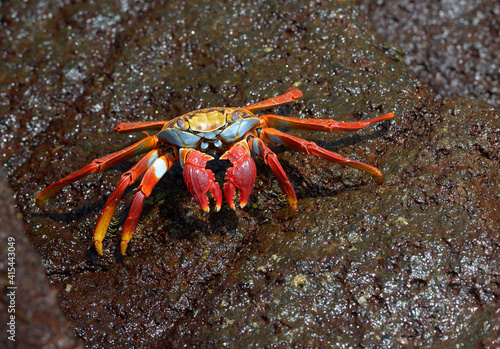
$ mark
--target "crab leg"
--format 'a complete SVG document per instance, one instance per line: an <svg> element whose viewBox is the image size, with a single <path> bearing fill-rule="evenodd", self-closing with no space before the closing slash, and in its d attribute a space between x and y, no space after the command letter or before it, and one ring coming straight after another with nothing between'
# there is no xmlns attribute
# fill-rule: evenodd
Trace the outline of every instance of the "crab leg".
<svg viewBox="0 0 500 349"><path fill-rule="evenodd" d="M250 155L250 151L249 146L246 140L242 140L235 144L226 152L219 159L228 160L234 165L226 170L226 178L227 180L224 186L224 195L229 205L232 209L235 209L234 200L235 194L235 190L239 188L240 196L239 194L240 207L243 208L247 203L254 185L256 177L256 167L254 162Z"/></svg>
<svg viewBox="0 0 500 349"><path fill-rule="evenodd" d="M290 87L285 94L269 99L260 102L246 107L244 109L254 112L264 109L282 105L290 103L303 96L302 92L296 87Z"/></svg>
<svg viewBox="0 0 500 349"><path fill-rule="evenodd" d="M220 210L222 202L222 193L218 184L215 180L214 173L210 170L205 168L207 162L214 158L197 150L189 148L181 148L179 151L180 162L184 169L184 180L190 192L205 212L209 212L209 204L207 196L209 190L215 201L216 211Z"/></svg>
<svg viewBox="0 0 500 349"><path fill-rule="evenodd" d="M141 131L152 130L160 130L170 121L155 121L151 122L137 122L129 123L123 122L117 125L114 129L114 131L116 131L120 133L125 133Z"/></svg>
<svg viewBox="0 0 500 349"><path fill-rule="evenodd" d="M382 121L394 117L394 113L388 113L377 117L357 122L338 122L331 119L300 119L275 115L264 115L260 117L268 127L281 127L305 130L330 132L335 131L352 131L360 129L370 125L376 122Z"/></svg>
<svg viewBox="0 0 500 349"><path fill-rule="evenodd" d="M264 128L261 132L261 138L265 141L270 141L278 144L282 144L287 146L304 152L308 154L312 154L333 162L352 167L366 172L378 178L379 183L383 183L383 175L378 169L374 167L359 161L345 158L338 154L330 151L318 146L316 143L305 140L285 133L272 128Z"/></svg>
<svg viewBox="0 0 500 349"><path fill-rule="evenodd" d="M103 256L102 246L102 242L105 237L110 222L116 207L123 194L127 187L133 184L163 153L163 149L153 149L128 171L123 174L114 191L108 199L100 216L94 233L94 239L95 247L99 255Z"/></svg>
<svg viewBox="0 0 500 349"><path fill-rule="evenodd" d="M125 255L126 250L139 220L143 205L144 200L149 197L153 189L161 178L171 167L177 160L172 154L168 153L156 159L146 172L137 191L134 198L128 215L124 223L122 230L120 249L122 255Z"/></svg>
<svg viewBox="0 0 500 349"><path fill-rule="evenodd" d="M297 208L297 200L295 192L291 183L288 178L277 157L275 153L271 151L264 141L251 134L246 137L246 139L253 153L257 155L264 160L267 165L269 165L274 174L277 178L279 183L287 198L287 200L294 213Z"/></svg>
<svg viewBox="0 0 500 349"><path fill-rule="evenodd" d="M100 172L106 169L129 159L137 155L155 149L158 143L158 138L155 136L150 136L122 150L113 153L101 158L95 159L88 165L83 168L52 184L45 189L36 196L36 202L39 207L43 209L43 202L66 186L88 175L96 172Z"/></svg>

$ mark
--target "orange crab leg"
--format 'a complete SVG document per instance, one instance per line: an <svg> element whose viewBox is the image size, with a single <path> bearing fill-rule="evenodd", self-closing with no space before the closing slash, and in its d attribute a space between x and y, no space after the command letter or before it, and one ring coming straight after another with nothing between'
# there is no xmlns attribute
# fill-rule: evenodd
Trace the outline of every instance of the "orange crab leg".
<svg viewBox="0 0 500 349"><path fill-rule="evenodd" d="M305 130L330 132L335 131L354 131L365 127L377 122L395 117L393 113L388 113L377 117L357 122L338 122L331 119L300 119L275 115L265 115L258 117L269 127L281 127Z"/></svg>
<svg viewBox="0 0 500 349"><path fill-rule="evenodd" d="M216 211L220 210L222 202L222 193L218 184L215 180L214 173L210 170L205 168L207 162L214 158L197 150L189 148L181 148L179 151L180 162L184 169L184 181L190 192L205 212L209 213L209 204L207 196L209 190L214 199L216 207Z"/></svg>
<svg viewBox="0 0 500 349"><path fill-rule="evenodd" d="M246 107L244 109L254 112L264 109L282 105L290 103L303 96L302 92L296 87L290 87L285 94L256 103Z"/></svg>
<svg viewBox="0 0 500 349"><path fill-rule="evenodd" d="M278 144L282 144L287 146L304 152L308 154L312 154L333 162L362 170L374 176L378 179L379 183L383 183L383 175L378 169L374 167L359 161L345 158L338 154L330 151L318 146L316 143L305 140L285 133L272 128L264 128L261 132L261 138Z"/></svg>
<svg viewBox="0 0 500 349"><path fill-rule="evenodd" d="M155 149L158 143L158 138L155 136L150 136L124 149L101 158L95 159L88 165L81 169L54 183L45 189L36 196L36 202L39 207L43 209L43 202L66 186L88 175L96 172L100 172L106 169L129 159L137 155Z"/></svg>
<svg viewBox="0 0 500 349"><path fill-rule="evenodd" d="M160 156L165 152L161 149L153 149L128 171L123 174L114 191L108 199L100 216L94 233L94 239L95 247L99 255L103 256L102 246L102 242L105 237L110 222L114 213L116 207L127 187L133 184L156 160Z"/></svg>
<svg viewBox="0 0 500 349"><path fill-rule="evenodd" d="M138 223L143 206L144 200L149 197L153 189L160 179L171 167L177 160L172 154L168 153L156 159L146 172L136 193L134 198L128 215L124 223L122 230L120 249L122 255L124 255Z"/></svg>
<svg viewBox="0 0 500 349"><path fill-rule="evenodd" d="M137 122L129 123L123 122L117 125L114 129L114 131L116 131L120 133L125 133L141 131L152 130L160 130L170 121L155 121L151 122Z"/></svg>
<svg viewBox="0 0 500 349"><path fill-rule="evenodd" d="M277 157L275 153L271 151L264 141L251 134L246 138L252 152L262 158L267 165L269 165L275 176L276 176L281 187L284 192L288 202L294 213L297 209L297 200L295 192L292 185L287 176L284 170L279 162Z"/></svg>
<svg viewBox="0 0 500 349"><path fill-rule="evenodd" d="M239 189L239 195L240 207L243 208L247 203L255 183L256 175L256 167L254 162L250 155L250 150L246 140L242 140L234 145L225 153L219 159L228 160L234 165L226 170L226 178L227 180L224 186L224 195L229 206L233 209L235 209L234 200L235 194L235 190Z"/></svg>

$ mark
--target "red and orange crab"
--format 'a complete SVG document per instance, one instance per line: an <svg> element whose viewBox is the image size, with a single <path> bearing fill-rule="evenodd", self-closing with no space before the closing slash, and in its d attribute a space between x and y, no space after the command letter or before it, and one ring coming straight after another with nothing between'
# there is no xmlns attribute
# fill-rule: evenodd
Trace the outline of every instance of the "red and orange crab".
<svg viewBox="0 0 500 349"><path fill-rule="evenodd" d="M268 114L255 117L254 112L264 109L291 103L302 96L302 92L296 87L291 87L283 95L241 108L212 108L196 110L168 121L121 123L113 129L121 133L158 130L157 134L148 137L122 150L98 159L94 159L90 164L51 185L37 195L36 199L38 206L43 208L44 201L67 185L95 172L100 172L140 154L147 154L128 171L123 174L116 188L108 199L98 221L94 235L95 247L98 253L102 255L102 243L115 209L126 188L131 185L140 177L144 175L135 195L128 215L122 229L121 244L121 255L125 254L129 242L137 225L144 202L163 175L179 160L183 169L184 180L189 190L204 211L209 212L208 191L215 201L216 212L222 207L222 192L211 170L205 168L208 161L214 159L206 151L225 151L220 158L231 161L232 165L226 172L226 182L223 187L225 199L231 208L235 208L234 198L238 197L241 209L246 205L254 185L256 177L256 168L251 154L259 156L271 169L277 178L293 211L297 209L297 201L295 192L276 156L265 143L274 143L284 145L325 159L330 161L362 170L376 177L381 184L383 176L377 168L355 160L345 158L335 153L320 147L314 143L277 130L276 127L328 132L358 130L379 121L394 117L393 113L358 122L338 122L331 119L300 119Z"/></svg>

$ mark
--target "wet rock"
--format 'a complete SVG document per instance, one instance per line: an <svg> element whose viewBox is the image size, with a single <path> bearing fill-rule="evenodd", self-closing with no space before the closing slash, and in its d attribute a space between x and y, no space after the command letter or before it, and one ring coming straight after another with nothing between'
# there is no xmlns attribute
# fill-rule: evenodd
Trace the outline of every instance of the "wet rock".
<svg viewBox="0 0 500 349"><path fill-rule="evenodd" d="M24 234L18 215L14 207L12 192L8 186L4 172L0 168L0 219L2 223L0 229L0 241L2 241L0 268L1 272L0 277L3 294L0 305L3 328L0 339L1 348L33 348L37 347L50 348L81 348L84 346L76 340L71 330L69 321L64 317L59 308L57 297L57 291L49 285L39 257Z"/></svg>
<svg viewBox="0 0 500 349"><path fill-rule="evenodd" d="M425 83L435 91L437 98L446 98L458 96L472 96L500 108L500 61L498 55L500 48L500 3L494 0L480 1L460 1L438 2L432 0L415 2L409 1L371 1L357 0L377 30L388 42L381 46L403 60L420 81Z"/></svg>
<svg viewBox="0 0 500 349"><path fill-rule="evenodd" d="M494 346L498 344L499 226L499 116L494 107L473 99L439 99L408 70L393 52L383 49L383 39L368 28L359 8L350 3L328 4L298 1L282 3L183 3L175 5L148 2L51 5L9 5L5 16L12 38L4 44L2 85L10 86L2 96L5 119L0 125L4 140L1 157L31 242L40 256L51 284L56 288L63 313L74 323L74 333L91 347L245 346L361 346L372 347L474 345ZM175 166L159 183L148 200L125 258L119 256L120 231L136 187L127 190L104 244L104 257L97 256L91 237L101 209L123 172L131 166L133 160L72 184L46 203L47 212L40 211L31 199L46 186L97 158L126 146L144 135L120 135L110 130L121 121L167 120L195 109L212 106L244 106L281 93L294 84L304 90L304 98L294 104L269 111L283 115L357 121L393 110L397 118L351 134L289 131L345 156L377 166L385 175L385 183L379 186L369 175L281 147L274 147L298 195L298 213L292 218L273 175L263 162L257 161L258 178L247 208L232 211L225 204L219 213L204 214L184 186L180 166ZM34 17L29 28L17 20L19 11ZM224 163L214 163L216 178L224 178Z"/></svg>

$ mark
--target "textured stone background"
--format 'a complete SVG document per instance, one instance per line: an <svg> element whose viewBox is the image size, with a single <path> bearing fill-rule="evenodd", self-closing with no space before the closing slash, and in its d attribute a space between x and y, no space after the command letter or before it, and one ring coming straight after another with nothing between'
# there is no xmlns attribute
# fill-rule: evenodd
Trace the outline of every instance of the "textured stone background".
<svg viewBox="0 0 500 349"><path fill-rule="evenodd" d="M332 4L303 1L271 2L191 2L187 3L135 2L64 3L2 3L0 82L0 157L28 238L38 256L32 256L19 236L18 264L40 262L51 285L35 290L22 280L41 278L35 266L26 277L19 268L19 320L17 348L30 348L35 342L49 347L177 347L181 346L330 347L499 346L500 136L498 74L499 5L495 1L428 3L385 2L379 7L364 1ZM303 100L273 112L290 116L360 120L393 110L397 118L354 133L334 134L290 131L332 150L381 168L386 182L379 186L369 175L280 147L275 148L300 200L297 215L290 217L277 182L266 165L257 160L258 178L247 209L232 211L225 204L219 213L204 214L186 190L179 167L172 169L151 195L125 258L118 257L119 232L134 193L128 190L105 244L105 257L98 257L92 245L92 233L102 206L131 161L73 184L47 203L47 213L37 209L32 199L44 187L89 163L92 159L117 150L142 137L110 132L118 122L173 118L191 110L211 106L243 106L284 92L292 84L304 90ZM2 225L2 239L16 233L14 212L6 209L14 225ZM224 164L213 164L217 177L224 176ZM34 306L42 310L42 316L30 313ZM0 314L6 315L4 298ZM4 263L1 279L6 282ZM56 293L60 311L54 305Z"/></svg>

